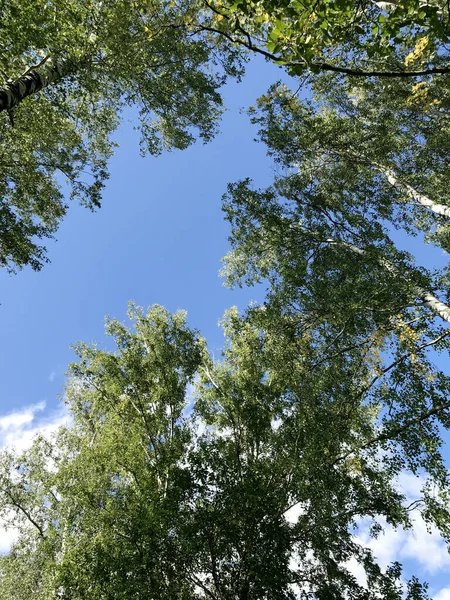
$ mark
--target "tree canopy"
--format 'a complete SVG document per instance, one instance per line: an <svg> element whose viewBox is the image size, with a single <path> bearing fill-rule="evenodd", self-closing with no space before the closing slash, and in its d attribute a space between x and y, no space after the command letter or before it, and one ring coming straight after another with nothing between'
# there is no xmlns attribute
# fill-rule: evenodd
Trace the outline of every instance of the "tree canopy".
<svg viewBox="0 0 450 600"><path fill-rule="evenodd" d="M445 2L420 3L331 1L282 3L266 2L207 3L203 0L102 2L54 0L50 2L4 2L0 5L2 44L0 64L1 160L0 195L2 199L0 225L0 264L11 272L28 265L38 271L46 261L46 250L38 241L52 236L67 209L66 195L92 208L99 207L103 185L108 176L107 162L114 149L113 135L125 107L132 106L138 111L143 152L158 154L165 148L186 148L197 136L208 142L214 135L223 104L218 89L228 75L239 76L246 54L258 53L287 68L293 76L325 70L352 75L411 76L448 73L448 8ZM412 92L413 101L424 102L428 92L427 82L420 81Z"/></svg>
<svg viewBox="0 0 450 600"><path fill-rule="evenodd" d="M212 361L199 334L186 327L184 314L171 315L160 307L152 307L147 314L132 306L133 331L113 320L107 326L117 348L111 353L83 344L78 347L79 362L72 366L66 396L74 423L50 441L39 438L24 456L2 455L1 505L3 514L23 531L10 554L1 559L0 599L41 598L214 598L219 599L286 598L402 598L401 567L396 563L383 573L370 551L356 542L352 531L361 518L372 522L374 536L378 530L377 519L383 515L390 524L408 527L411 523L410 507L395 485L395 477L406 466L429 473L420 505L426 518L447 533L447 485L437 449L437 431L433 421L402 422L400 400L382 426L376 416L386 408L381 397L360 401L361 382L371 378L371 364L355 348L329 362L316 363L318 351L328 352L327 340L313 335L294 336L285 319L255 323L230 310L224 322L227 344L221 361ZM363 588L347 567L352 558L364 568L369 586ZM408 598L423 598L426 590L415 578L409 584ZM444 427L449 422L438 414ZM394 429L403 426L402 436ZM18 587L17 576L25 578Z"/></svg>
<svg viewBox="0 0 450 600"><path fill-rule="evenodd" d="M27 265L39 270L47 258L39 239L51 237L67 209L66 195L94 209L100 205L101 193L108 175L107 162L115 147L112 136L125 109L134 107L140 124L142 153L159 154L165 148L185 148L198 136L206 142L216 133L217 120L222 110L222 100L218 90L228 75L238 75L240 68L235 51L217 40L196 36L183 25L193 7L188 3L119 2L115 0L101 2L56 0L51 2L3 2L0 7L2 48L0 64L1 153L0 206L0 263L11 271Z"/></svg>
<svg viewBox="0 0 450 600"><path fill-rule="evenodd" d="M376 76L392 78L414 77L434 73L448 73L450 66L448 61L449 17L447 1L437 0L424 2L420 0L379 2L372 0L294 0L287 2L268 0L221 0L213 1L203 0L213 13L210 27L250 50L261 54L281 65L286 65L291 73L298 75L310 71L329 71L355 76Z"/></svg>
<svg viewBox="0 0 450 600"><path fill-rule="evenodd" d="M131 328L111 319L106 327L116 347L110 352L80 342L77 361L70 368L64 397L73 422L50 439L41 437L24 454L2 451L0 469L0 516L21 532L10 553L0 558L0 600L156 600L209 598L213 600L362 600L426 599L427 586L414 576L404 585L401 565L396 562L383 571L372 552L357 540L358 527L366 525L374 538L382 532L382 522L408 529L417 513L450 543L449 481L443 443L450 424L450 377L436 358L450 349L449 270L424 267L398 244L399 231L446 253L450 252L448 40L448 5L443 2L274 2L114 1L91 1L0 2L1 45L0 263L10 271L28 265L39 270L47 258L39 240L52 235L67 208L64 192L92 208L99 206L118 123L127 108L137 111L143 153L187 147L197 136L208 142L215 133L223 102L218 90L228 76L240 76L247 54L256 51L302 79L296 92L277 82L248 112L277 168L272 185L258 190L248 178L229 185L223 206L232 230L224 270L228 285L267 284L266 299L241 313L232 308L222 321L226 339L221 359L215 360L200 332L188 328L185 315L154 306L147 312L130 305ZM422 478L421 496L410 502L397 483L405 471ZM355 578L350 564L361 567L365 581Z"/></svg>
<svg viewBox="0 0 450 600"><path fill-rule="evenodd" d="M347 88L348 95L336 95L322 79L317 85L315 101L300 101L286 88L275 87L251 110L254 121L261 126L260 135L281 168L272 186L265 190L254 190L249 180L230 185L224 208L232 226L232 251L226 260L225 271L230 284L250 284L266 279L271 282L263 312L267 320L286 318L297 337L310 332L325 338L327 352L318 346L317 362L333 362L356 347L362 360L374 362L372 377L361 381L360 399L369 399L382 409L379 416L395 437L407 431L410 440L412 423L416 420L417 430L416 450L427 445L427 418L437 415L446 420L446 375L433 367L429 348L444 352L448 347L448 270L429 270L417 264L415 258L395 245L395 230L403 228L409 233L445 247L448 203L446 190L438 184L445 168L438 155L444 148L437 138L445 133L445 127L430 125L429 116L405 105L402 114L382 98L377 106L374 95L360 98L363 91ZM248 310L252 318L261 319L258 308ZM395 84L395 98L401 98L402 84Z"/></svg>
<svg viewBox="0 0 450 600"><path fill-rule="evenodd" d="M143 152L159 153L165 148L186 148L197 136L208 142L214 135L223 103L218 90L228 75L239 76L247 53L260 53L297 76L322 70L357 75L411 76L448 73L447 41L448 35L448 8L446 2L420 3L330 1L282 4L270 2L207 3L203 0L102 2L56 0L51 2L4 2L1 6L2 55L0 60L1 166L0 264L11 272L28 265L38 271L46 261L46 251L39 241L52 236L67 209L66 195L94 209L100 204L102 190L108 175L107 162L114 149L113 134L126 107L133 106L138 112ZM411 102L425 103L430 93L427 81L419 81L411 92Z"/></svg>

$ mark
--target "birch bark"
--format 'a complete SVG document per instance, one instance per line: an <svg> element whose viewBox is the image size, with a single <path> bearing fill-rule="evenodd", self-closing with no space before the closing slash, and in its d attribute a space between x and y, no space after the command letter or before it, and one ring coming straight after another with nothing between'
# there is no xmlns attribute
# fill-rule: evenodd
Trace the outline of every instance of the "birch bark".
<svg viewBox="0 0 450 600"><path fill-rule="evenodd" d="M369 165L373 165L379 172L383 174L391 185L404 192L408 198L437 214L446 218L450 219L450 206L436 202L424 194L420 193L410 185L400 180L399 179L393 170L380 163L374 162L370 159L363 156L363 161ZM361 161L361 155L347 152L335 152L339 156L349 156L356 161Z"/></svg>
<svg viewBox="0 0 450 600"><path fill-rule="evenodd" d="M62 60L57 60L53 63L50 59L40 66L30 70L19 78L7 82L4 86L0 88L0 112L11 110L27 97L36 93L67 75L70 69L68 63Z"/></svg>
<svg viewBox="0 0 450 600"><path fill-rule="evenodd" d="M441 301L429 291L422 287L415 285L412 289L415 295L437 316L450 324L450 307ZM361 256L365 255L366 251L348 242L331 239L327 239L326 242L331 245L346 247L355 253ZM378 261L388 271L404 277L405 275L393 264L389 261L383 258Z"/></svg>
<svg viewBox="0 0 450 600"><path fill-rule="evenodd" d="M433 212L450 219L450 206L445 205L435 202L425 195L420 193L407 183L400 181L392 170L377 164L378 170L384 174L391 185L404 192L408 198L429 209Z"/></svg>

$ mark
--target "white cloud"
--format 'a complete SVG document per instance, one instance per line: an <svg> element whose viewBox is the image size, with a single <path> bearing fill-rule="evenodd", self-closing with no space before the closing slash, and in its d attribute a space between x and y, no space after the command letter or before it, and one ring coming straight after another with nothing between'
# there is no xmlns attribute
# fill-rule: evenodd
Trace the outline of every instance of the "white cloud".
<svg viewBox="0 0 450 600"><path fill-rule="evenodd" d="M356 579L359 585L366 587L367 585L367 577L363 565L359 563L355 557L352 557L345 565L346 567L353 575Z"/></svg>
<svg viewBox="0 0 450 600"><path fill-rule="evenodd" d="M32 422L36 413L45 409L45 402L41 402L24 408L19 411L13 412L0 417L0 435L5 435L5 432L15 429L19 429Z"/></svg>
<svg viewBox="0 0 450 600"><path fill-rule="evenodd" d="M446 544L435 527L432 527L428 533L426 524L421 517L417 517L412 532L408 533L407 537L401 551L401 556L415 560L423 567L426 573L433 574L443 570L449 571L450 567L450 556L447 550Z"/></svg>
<svg viewBox="0 0 450 600"><path fill-rule="evenodd" d="M358 536L355 536L357 542L373 551L373 553L379 565L384 569L392 562L399 559L400 550L404 543L405 530L395 530L387 524L384 519L379 519L379 523L384 527L384 533L380 534L378 538L371 538L369 534L369 525L365 522L360 523Z"/></svg>
<svg viewBox="0 0 450 600"><path fill-rule="evenodd" d="M307 513L308 504L300 502L298 502L290 508L285 512L284 511L284 516L287 522L295 525L298 521L299 517Z"/></svg>
<svg viewBox="0 0 450 600"><path fill-rule="evenodd" d="M422 493L422 489L425 485L426 481L425 477L412 474L413 473L402 472L399 476L397 482L398 483L397 487L399 491L405 495L409 502L416 500L421 497Z"/></svg>
<svg viewBox="0 0 450 600"><path fill-rule="evenodd" d="M447 587L442 589L434 596L434 600L450 600L450 587Z"/></svg>
<svg viewBox="0 0 450 600"><path fill-rule="evenodd" d="M56 373L57 372L53 371L49 374L48 378L49 382L54 382L54 381L56 377Z"/></svg>
<svg viewBox="0 0 450 600"><path fill-rule="evenodd" d="M31 446L33 440L37 434L47 436L58 429L59 427L68 423L68 414L66 408L62 407L53 412L48 415L39 415L46 407L45 401L38 403L0 417L0 448L13 448L18 451L21 452Z"/></svg>
<svg viewBox="0 0 450 600"><path fill-rule="evenodd" d="M65 407L61 407L47 415L41 415L46 406L45 402L40 402L5 415L0 416L0 448L12 448L21 453L31 446L34 438L38 435L42 435L48 437L60 427L69 423L69 415ZM0 553L4 553L8 551L11 545L18 536L18 531L14 528L7 528L4 521L0 520Z"/></svg>
<svg viewBox="0 0 450 600"><path fill-rule="evenodd" d="M440 535L437 528L428 526L417 511L412 515L413 527L407 531L402 528L395 529L382 518L377 519L385 531L375 539L370 537L369 532L370 525L368 520L359 521L357 534L354 539L363 546L371 549L379 565L384 569L394 561L398 561L406 566L409 565L419 577L432 583L433 576L450 571L450 556L445 542ZM426 478L408 473L403 473L398 477L397 488L406 496L406 502L410 503L421 498ZM360 583L364 584L364 575L363 570L356 560L351 560L346 565ZM443 588L433 600L450 600L450 588Z"/></svg>
<svg viewBox="0 0 450 600"><path fill-rule="evenodd" d="M418 576L420 580L429 582L433 588L433 578L449 571L450 567L450 557L445 543L436 528L432 528L429 534L425 523L421 517L417 516L414 520L413 529L405 531L402 527L396 530L380 518L379 522L384 528L384 533L375 539L370 538L368 524L361 525L359 535L354 538L362 545L372 550L376 561L383 570L394 561L400 562L406 570ZM353 558L344 565L354 576L360 585L367 587L367 579L363 566L354 558ZM443 588L437 594L432 596L434 600L450 600L450 588ZM402 577L401 582L406 591L406 582Z"/></svg>
<svg viewBox="0 0 450 600"><path fill-rule="evenodd" d="M17 538L19 533L17 529L13 528L8 528L4 526L4 522L0 521L0 554L4 554L7 553L12 544Z"/></svg>
<svg viewBox="0 0 450 600"><path fill-rule="evenodd" d="M423 519L418 515L413 518L413 527L409 531L401 528L395 529L383 520L379 520L385 531L376 539L370 538L368 528L363 526L356 538L359 543L371 549L381 567L385 568L396 559L400 562L412 561L418 564L427 575L433 575L441 571L450 569L450 556L444 541L435 527L431 527L429 532Z"/></svg>
<svg viewBox="0 0 450 600"><path fill-rule="evenodd" d="M11 528L6 528L0 525L0 554L7 554L11 546L16 540L19 534L18 530Z"/></svg>

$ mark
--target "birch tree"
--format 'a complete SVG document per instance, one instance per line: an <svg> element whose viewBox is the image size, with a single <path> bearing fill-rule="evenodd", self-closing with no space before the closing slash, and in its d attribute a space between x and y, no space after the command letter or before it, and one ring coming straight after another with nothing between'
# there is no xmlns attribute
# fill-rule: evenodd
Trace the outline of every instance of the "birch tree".
<svg viewBox="0 0 450 600"><path fill-rule="evenodd" d="M53 236L68 207L61 185L68 184L69 196L95 209L99 204L104 183L108 176L107 162L114 149L112 138L124 108L132 105L139 114L142 151L157 154L165 148L186 148L197 136L206 141L212 139L222 107L218 89L228 75L240 75L244 58L256 52L285 67L294 75L324 70L352 75L384 75L388 78L443 76L447 73L447 4L442 2L404 4L367 2L310 2L284 7L265 1L254 5L187 1L179 2L145 0L121 2L114 0L99 2L82 1L20 2L15 0L1 3L0 113L0 197L0 264L11 272L28 265L37 270L46 262L46 251L40 240ZM422 80L413 95L423 97ZM363 60L354 65L355 55Z"/></svg>
<svg viewBox="0 0 450 600"><path fill-rule="evenodd" d="M125 109L133 106L140 124L142 153L158 154L165 148L186 148L197 136L206 142L213 137L222 107L218 89L228 75L237 73L239 68L234 51L206 37L200 38L183 26L193 8L188 2L180 4L107 0L102 2L56 0L51 2L5 2L1 3L0 113L0 264L11 271L27 265L39 270L46 260L45 249L38 240L52 236L67 209L67 201L61 188L67 184L70 198L78 200L92 209L99 206L103 187L108 176L107 162L114 149L113 134Z"/></svg>
<svg viewBox="0 0 450 600"><path fill-rule="evenodd" d="M381 570L371 552L353 537L356 520L367 519L376 535L383 517L394 526L409 527L413 510L419 511L448 538L448 481L439 448L441 428L450 426L444 410L419 414L427 392L414 380L413 406L401 408L395 398L388 415L381 398L364 393L377 359L363 361L357 345L329 362L316 360L327 352L325 329L292 335L295 320L261 310L248 320L231 309L224 319L226 345L221 360L212 360L199 333L187 328L183 314L171 315L158 306L146 313L132 307L133 329L111 320L108 327L117 347L112 353L82 344L78 346L79 362L72 366L66 396L74 422L49 442L39 438L24 456L2 453L1 513L22 529L20 538L0 563L0 599L18 600L64 598L123 599L209 598L219 600L362 598L403 598L400 564ZM412 504L397 490L396 477L405 468L424 475L423 495ZM408 583L407 599L426 598L426 586L414 578ZM367 576L368 586L357 581L349 569L350 558L360 564ZM442 394L448 393L448 377L440 380ZM195 378L195 392L187 393ZM433 399L438 402L436 384Z"/></svg>
<svg viewBox="0 0 450 600"><path fill-rule="evenodd" d="M450 204L445 183L448 173L445 159L447 116L445 91L437 102L429 98L427 106L408 102L411 85L369 85L356 88L345 81L340 87L334 79L320 78L313 90L316 99L300 101L285 86L275 86L250 111L254 122L260 125L260 136L281 170L272 187L265 191L253 191L247 181L232 186L224 207L233 226L232 239L235 249L228 260L230 281L248 281L272 273L275 288L289 268L300 283L322 252L346 254L351 260L367 262L373 275L384 272L389 288L396 284L404 289L411 303L421 301L437 314L446 321L446 271L432 274L414 265L412 257L396 248L393 238L396 227L414 236L425 235L425 241L446 248L447 215ZM444 303L432 297L439 289ZM322 295L311 295L312 301L320 303Z"/></svg>
<svg viewBox="0 0 450 600"><path fill-rule="evenodd" d="M265 304L248 309L249 319L283 320L294 336L314 335L319 341L314 364L332 366L339 357L358 347L361 361L375 361L372 374L363 384L359 395L383 408L379 418L391 428L387 435L402 437L414 422L417 427L416 449L428 445L421 437L436 414L446 421L449 407L441 386L447 375L433 363L438 353L448 354L449 319L448 270L419 267L414 256L396 246L396 229L409 233L445 248L445 211L448 196L442 178L448 166L440 159L446 128L446 108L433 104L429 111L405 103L410 86L390 88L391 104L383 97L376 99L376 87L362 85L367 98L350 85L336 86L334 80L322 80L315 89L316 100L299 100L287 88L276 86L252 110L253 119L260 127L260 135L277 164L277 174L272 187L256 190L249 180L230 185L223 206L230 222L232 250L225 262L225 271L230 286L268 282Z"/></svg>
<svg viewBox="0 0 450 600"><path fill-rule="evenodd" d="M284 65L292 75L302 75L309 72L332 72L354 77L397 79L422 77L432 74L449 74L448 49L448 4L442 0L427 1L413 0L406 3L344 0L312 0L284 3L272 0L259 0L255 2L220 0L204 0L211 12L209 22L203 25L253 53L257 53L280 65Z"/></svg>

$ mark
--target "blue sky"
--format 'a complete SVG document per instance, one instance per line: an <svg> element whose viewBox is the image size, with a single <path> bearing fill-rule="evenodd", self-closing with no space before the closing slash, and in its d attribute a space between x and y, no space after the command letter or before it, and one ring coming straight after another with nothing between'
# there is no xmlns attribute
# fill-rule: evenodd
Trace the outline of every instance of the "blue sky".
<svg viewBox="0 0 450 600"><path fill-rule="evenodd" d="M144 306L159 303L171 310L181 308L188 311L189 324L200 329L207 339L211 350L219 355L223 337L217 322L232 304L244 309L250 299L261 299L263 289L229 291L218 276L221 258L228 252L228 225L223 219L220 200L228 182L250 176L260 186L268 185L273 178L272 162L265 157L265 147L252 141L257 132L240 109L247 107L284 73L276 67L255 59L241 84L232 83L225 89L225 103L228 109L223 118L220 135L209 145L197 144L183 152L166 153L159 157L139 157L139 134L133 130L133 119L123 123L116 137L120 146L111 162L111 177L105 190L102 209L94 214L73 204L58 233L56 242L48 242L50 262L39 274L26 269L13 277L0 272L0 328L3 339L0 367L0 440L19 438L27 441L38 426L50 428L64 421L65 417L58 407L58 396L63 392L64 374L74 355L69 346L79 340L107 345L104 330L105 314L125 321L128 300ZM383 561L404 560L409 572L431 580L438 600L450 600L450 560L437 536L428 536L421 524L412 536L388 534L379 541L370 542ZM428 250L421 258L425 264L432 260L442 261L442 256ZM411 252L417 247L404 236L400 244ZM413 493L417 483L408 478L405 484ZM438 595L438 591L447 586L448 590Z"/></svg>
<svg viewBox="0 0 450 600"><path fill-rule="evenodd" d="M3 335L3 355L0 367L0 412L6 412L24 405L45 400L50 410L62 389L64 372L74 355L68 346L79 340L104 342L104 315L125 319L128 300L144 306L159 302L170 310L187 309L190 324L201 329L213 349L220 350L222 335L217 325L226 308L234 304L244 307L248 300L257 296L257 290L234 292L226 289L218 275L221 259L228 250L227 238L229 230L221 211L221 196L226 190L227 183L249 175L262 185L268 184L273 174L263 145L253 142L256 131L240 108L249 106L283 72L258 60L251 66L243 84L232 83L225 89L225 103L228 109L222 120L220 135L209 145L199 143L182 152L176 151L157 157L139 156L139 133L134 131L132 119L123 123L116 137L120 145L110 164L111 176L104 193L102 209L93 214L87 209L73 205L58 232L56 242L50 241L47 246L51 262L39 274L26 269L13 277L0 273L0 329Z"/></svg>

